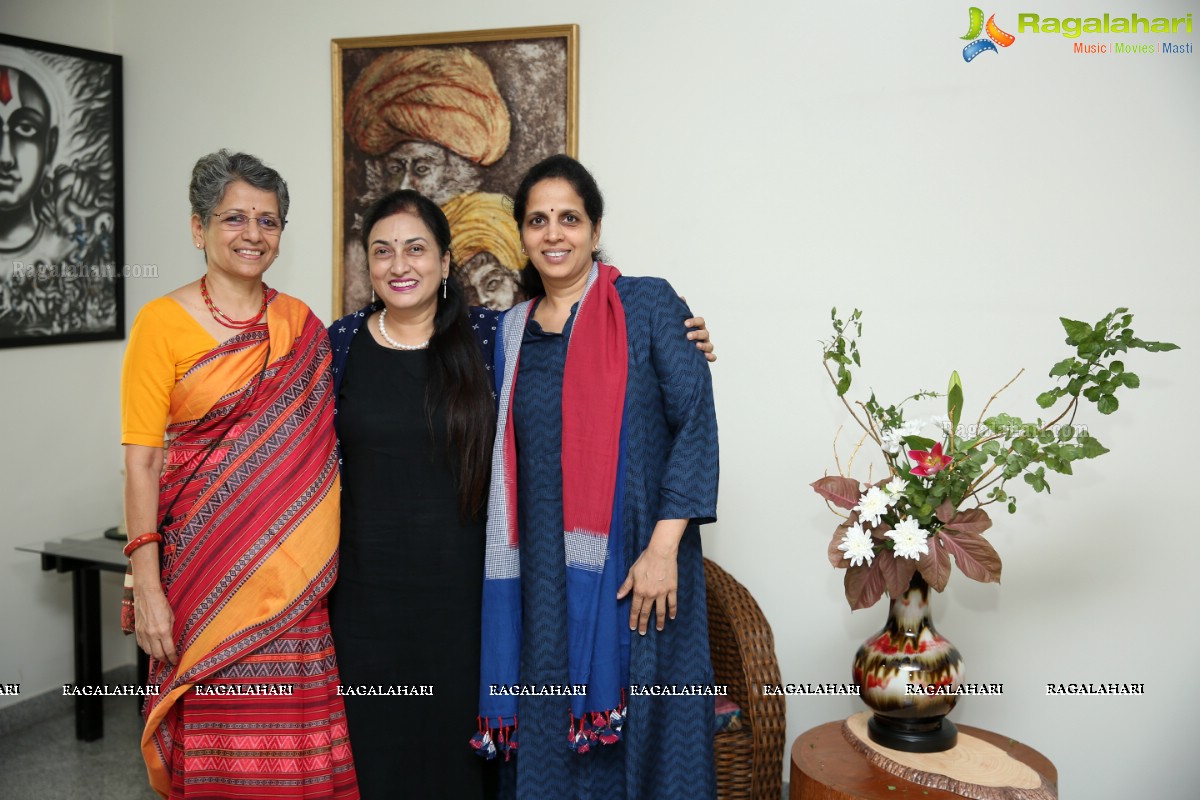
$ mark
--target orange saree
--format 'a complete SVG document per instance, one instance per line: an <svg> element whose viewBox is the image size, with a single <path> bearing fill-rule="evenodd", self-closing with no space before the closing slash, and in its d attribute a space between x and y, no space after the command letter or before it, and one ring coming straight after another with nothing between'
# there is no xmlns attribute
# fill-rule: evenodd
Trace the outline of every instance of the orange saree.
<svg viewBox="0 0 1200 800"><path fill-rule="evenodd" d="M178 665L151 660L149 683L159 685L159 696L149 698L141 746L152 786L163 797L358 797L325 601L337 572L339 490L329 346L325 330L304 303L270 290L266 319L206 353L176 383L170 396L164 473L160 482L159 519L163 520L162 583L175 615L174 628Z"/></svg>

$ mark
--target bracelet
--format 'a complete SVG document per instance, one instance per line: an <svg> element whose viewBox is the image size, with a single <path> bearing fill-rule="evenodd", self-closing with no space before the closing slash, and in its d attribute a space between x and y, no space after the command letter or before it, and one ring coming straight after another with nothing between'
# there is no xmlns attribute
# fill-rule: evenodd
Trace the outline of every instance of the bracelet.
<svg viewBox="0 0 1200 800"><path fill-rule="evenodd" d="M123 549L124 555L129 558L135 550L144 545L153 542L162 543L163 537L158 531L142 534L131 540L128 543Z"/></svg>

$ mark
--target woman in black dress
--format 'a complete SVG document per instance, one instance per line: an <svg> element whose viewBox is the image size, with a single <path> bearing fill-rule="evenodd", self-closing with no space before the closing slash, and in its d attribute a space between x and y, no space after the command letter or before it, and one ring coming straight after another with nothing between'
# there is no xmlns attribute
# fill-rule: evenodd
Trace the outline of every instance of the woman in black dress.
<svg viewBox="0 0 1200 800"><path fill-rule="evenodd" d="M362 798L431 797L477 800L487 795L484 764L466 744L475 730L479 667L484 505L495 414L484 350L489 353L496 312L468 308L451 269L449 224L437 205L414 191L399 191L380 200L368 211L363 228L372 286L379 301L331 326L343 484L340 576L331 596L331 620Z"/></svg>

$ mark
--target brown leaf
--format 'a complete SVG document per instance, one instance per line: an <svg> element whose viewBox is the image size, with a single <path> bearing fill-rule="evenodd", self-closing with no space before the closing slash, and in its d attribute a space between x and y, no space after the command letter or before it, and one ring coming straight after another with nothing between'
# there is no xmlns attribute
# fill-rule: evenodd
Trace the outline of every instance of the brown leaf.
<svg viewBox="0 0 1200 800"><path fill-rule="evenodd" d="M959 512L953 519L944 525L945 529L963 533L980 534L992 527L992 521L985 510L978 508L974 508Z"/></svg>
<svg viewBox="0 0 1200 800"><path fill-rule="evenodd" d="M943 591L948 581L952 567L949 554L945 548L937 541L939 537L931 535L927 540L929 553L921 557L918 564L918 569L929 585L937 591Z"/></svg>
<svg viewBox="0 0 1200 800"><path fill-rule="evenodd" d="M980 582L1000 582L1001 572L1001 560L994 548L986 539L976 533L962 532L951 534L944 531L937 535L944 545L946 550L952 554L958 567L967 577Z"/></svg>
<svg viewBox="0 0 1200 800"><path fill-rule="evenodd" d="M880 525L869 528L869 532L874 539L882 541L886 540L886 534L892 530L892 527L888 524L881 521Z"/></svg>
<svg viewBox="0 0 1200 800"><path fill-rule="evenodd" d="M948 523L955 517L956 510L950 500L946 499L939 505L935 511L937 518L943 523Z"/></svg>
<svg viewBox="0 0 1200 800"><path fill-rule="evenodd" d="M875 561L878 565L884 580L885 588L889 595L893 597L897 596L894 591L895 587L896 565L897 560L891 550L884 550L877 555Z"/></svg>
<svg viewBox="0 0 1200 800"><path fill-rule="evenodd" d="M899 581L902 588L897 596L902 596L907 590L917 569L919 564L918 560L906 558L896 559L897 563L897 581Z"/></svg>
<svg viewBox="0 0 1200 800"><path fill-rule="evenodd" d="M852 610L857 610L873 606L881 597L885 588L880 563L880 559L876 558L871 566L861 565L857 567L850 567L847 571L845 579L845 593Z"/></svg>
<svg viewBox="0 0 1200 800"><path fill-rule="evenodd" d="M844 552L838 549L849 525L839 525L835 530L834 534L828 546L827 552L828 558L832 566L840 569L844 569L850 566L850 560L844 558Z"/></svg>
<svg viewBox="0 0 1200 800"><path fill-rule="evenodd" d="M859 484L856 480L839 476L826 476L810 484L812 488L825 499L844 509L851 509L858 504L860 496Z"/></svg>
<svg viewBox="0 0 1200 800"><path fill-rule="evenodd" d="M877 556L876 560L880 565L880 569L883 575L886 590L891 598L901 597L908 589L911 579L917 567L917 560L895 556L893 551L885 550Z"/></svg>

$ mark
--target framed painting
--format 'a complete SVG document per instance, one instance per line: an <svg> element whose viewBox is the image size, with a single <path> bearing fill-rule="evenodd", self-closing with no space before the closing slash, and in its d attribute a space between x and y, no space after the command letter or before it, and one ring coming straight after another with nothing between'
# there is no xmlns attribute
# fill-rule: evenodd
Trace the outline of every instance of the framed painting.
<svg viewBox="0 0 1200 800"><path fill-rule="evenodd" d="M334 317L360 309L372 299L362 242L362 215L374 200L398 188L417 189L440 205L451 224L451 254L471 304L505 309L522 299L518 278L525 263L511 209L511 196L524 172L543 158L558 153L577 154L578 25L566 25L368 38L338 39L332 41L334 168Z"/></svg>
<svg viewBox="0 0 1200 800"><path fill-rule="evenodd" d="M122 65L120 56L0 34L0 348L124 338L124 315L123 210Z"/></svg>

